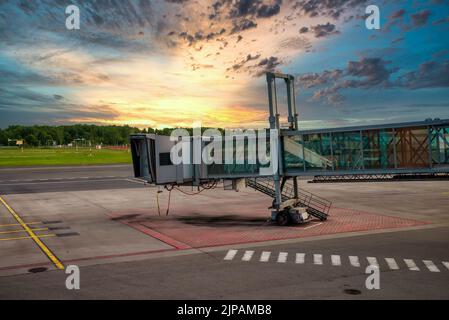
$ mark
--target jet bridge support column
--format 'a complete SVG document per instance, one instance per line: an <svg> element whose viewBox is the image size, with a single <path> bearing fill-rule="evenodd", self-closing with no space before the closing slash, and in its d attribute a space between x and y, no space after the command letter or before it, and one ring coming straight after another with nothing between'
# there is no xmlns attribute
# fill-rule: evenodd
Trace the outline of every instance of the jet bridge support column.
<svg viewBox="0 0 449 320"><path fill-rule="evenodd" d="M275 79L275 75L272 73L267 73L266 77L267 81L268 96L269 108L269 117L270 129L275 129L279 130L279 115L277 105L277 99ZM275 193L275 199L273 207L278 211L280 207L282 200L280 183L279 168L277 168L273 176ZM279 165L280 152L281 152L279 143L276 157L277 155L278 159L278 163ZM272 153L272 150L269 152Z"/></svg>
<svg viewBox="0 0 449 320"><path fill-rule="evenodd" d="M290 75L278 73L267 73L266 77L268 89L269 117L270 129L275 129L280 131L279 114L278 110L276 86L276 78L283 79L285 82L287 93L288 121L290 130L297 130L298 128L297 122L298 116L296 108L294 85L294 77ZM280 179L283 173L281 151L282 153L282 148L281 143L278 143L278 167L273 176L275 193L274 207L276 210L276 214L279 213L279 209L282 203L282 198L281 194L282 190ZM295 188L295 195L297 198L297 180L295 176L293 180Z"/></svg>

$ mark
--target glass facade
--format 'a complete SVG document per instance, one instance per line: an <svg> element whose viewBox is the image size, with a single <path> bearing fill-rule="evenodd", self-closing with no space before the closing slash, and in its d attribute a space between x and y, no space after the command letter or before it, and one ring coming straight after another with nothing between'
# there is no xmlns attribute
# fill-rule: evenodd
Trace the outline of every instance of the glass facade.
<svg viewBox="0 0 449 320"><path fill-rule="evenodd" d="M338 130L326 132L321 132L303 134L299 133L283 137L284 141L284 167L287 172L294 173L301 171L311 171L315 172L324 171L349 171L354 172L366 170L410 169L447 167L449 163L449 125L443 126L422 125L406 127L350 130L346 131ZM293 143L297 144L297 147L292 147Z"/></svg>
<svg viewBox="0 0 449 320"><path fill-rule="evenodd" d="M433 169L449 166L449 125L427 125L423 123L423 125L389 127L383 126L378 128L339 129L326 131L324 130L310 131L306 133L294 132L281 136L283 168L287 175L303 175L309 172L316 173L334 171L355 172L365 170L384 172L395 169L418 169L422 168ZM208 175L213 177L226 176L240 176L257 175L261 166L259 162L252 164L248 161L248 148L247 141L245 141L244 153L239 152L241 158L243 157L244 163L238 164L213 164L208 166ZM234 158L239 156L236 152L234 143ZM269 150L269 141L267 137L267 150ZM226 146L223 142L223 153Z"/></svg>

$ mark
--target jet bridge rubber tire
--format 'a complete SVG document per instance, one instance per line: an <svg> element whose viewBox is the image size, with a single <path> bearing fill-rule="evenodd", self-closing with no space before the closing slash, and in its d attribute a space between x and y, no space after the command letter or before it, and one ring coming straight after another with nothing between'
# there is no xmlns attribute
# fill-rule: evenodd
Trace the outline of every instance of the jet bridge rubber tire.
<svg viewBox="0 0 449 320"><path fill-rule="evenodd" d="M279 212L276 216L276 221L277 225L281 226L285 226L289 225L291 221L290 222L290 217L288 213L289 212L281 211L283 212Z"/></svg>

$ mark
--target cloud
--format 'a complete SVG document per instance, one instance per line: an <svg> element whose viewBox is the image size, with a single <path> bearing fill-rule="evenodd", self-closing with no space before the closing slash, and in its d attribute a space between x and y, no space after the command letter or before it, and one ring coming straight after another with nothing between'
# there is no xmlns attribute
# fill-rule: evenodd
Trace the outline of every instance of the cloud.
<svg viewBox="0 0 449 320"><path fill-rule="evenodd" d="M261 60L256 66L257 71L255 76L259 77L263 75L267 72L274 72L277 66L278 66L282 63L281 62L278 57L271 56L271 57Z"/></svg>
<svg viewBox="0 0 449 320"><path fill-rule="evenodd" d="M280 7L282 3L282 0L274 0L271 4L267 4L260 0L237 0L233 2L229 14L231 18L248 17L248 16L252 17L267 18L276 15L280 12Z"/></svg>
<svg viewBox="0 0 449 320"><path fill-rule="evenodd" d="M247 19L242 19L244 20L235 21L233 25L233 27L231 31L231 34L237 33L242 31L257 27L257 23L254 22L254 21Z"/></svg>
<svg viewBox="0 0 449 320"><path fill-rule="evenodd" d="M336 26L335 25L328 22L329 23L323 24L319 24L311 27L311 29L314 34L316 38L325 37L329 35L339 34L338 33L340 32L336 30Z"/></svg>
<svg viewBox="0 0 449 320"><path fill-rule="evenodd" d="M363 58L358 61L349 61L345 69L326 70L321 73L311 73L301 74L296 77L296 81L300 87L308 89L311 88L317 88L313 95L313 100L324 100L330 103L338 103L342 101L343 97L339 92L343 89L355 88L360 89L384 88L385 89L402 88L414 90L425 88L445 88L449 87L449 60L441 62L435 61L430 61L422 63L417 70L406 72L398 76L396 80L392 79L392 75L398 72L399 68L387 68L390 62L386 61L381 58Z"/></svg>
<svg viewBox="0 0 449 320"><path fill-rule="evenodd" d="M414 27L418 27L422 26L426 24L431 13L429 10L425 10L421 11L411 15L412 25Z"/></svg>
<svg viewBox="0 0 449 320"><path fill-rule="evenodd" d="M402 9L395 11L390 17L391 19L395 19L402 18L406 12L404 9Z"/></svg>
<svg viewBox="0 0 449 320"><path fill-rule="evenodd" d="M380 58L363 58L358 61L349 61L345 69L326 70L321 73L308 73L297 76L297 82L300 87L307 88L317 88L313 96L313 100L324 100L331 104L338 104L345 98L338 92L343 89L354 88L368 89L381 87L386 88L391 87L390 76L398 70L397 68L388 69L387 66L390 63Z"/></svg>
<svg viewBox="0 0 449 320"><path fill-rule="evenodd" d="M432 88L445 88L449 87L449 60L447 60L442 62L432 61L425 62L421 64L417 70L406 73L399 78L398 85L411 89Z"/></svg>
<svg viewBox="0 0 449 320"><path fill-rule="evenodd" d="M308 32L309 30L309 28L304 26L305 27L301 27L299 31L300 34L303 34Z"/></svg>
<svg viewBox="0 0 449 320"><path fill-rule="evenodd" d="M307 16L312 17L324 16L329 17L336 19L340 18L347 11L363 5L368 1L364 0L324 0L303 0L295 2L295 8Z"/></svg>

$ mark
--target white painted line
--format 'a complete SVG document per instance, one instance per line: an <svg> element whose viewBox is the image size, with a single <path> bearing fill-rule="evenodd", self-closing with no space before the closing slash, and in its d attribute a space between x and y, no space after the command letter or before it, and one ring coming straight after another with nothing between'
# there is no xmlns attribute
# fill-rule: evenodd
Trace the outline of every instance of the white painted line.
<svg viewBox="0 0 449 320"><path fill-rule="evenodd" d="M443 262L445 261L442 262L444 266L448 269L449 269L449 262Z"/></svg>
<svg viewBox="0 0 449 320"><path fill-rule="evenodd" d="M323 263L323 259L321 254L315 254L313 255L314 259L314 264L318 265L322 265Z"/></svg>
<svg viewBox="0 0 449 320"><path fill-rule="evenodd" d="M322 222L318 223L317 223L311 226L305 227L303 230L312 228L320 225L324 223Z"/></svg>
<svg viewBox="0 0 449 320"><path fill-rule="evenodd" d="M24 183L16 184L17 183L11 184L2 184L3 186L12 185L27 185L46 184L52 184L71 183L76 183L95 182L100 182L119 181L125 181L127 180L122 178L116 179L102 179L86 181L87 180L73 181L65 181L70 179L71 178L67 179L63 179L65 180L64 181L45 181L35 182ZM34 181L39 181L37 180L31 180Z"/></svg>
<svg viewBox="0 0 449 320"><path fill-rule="evenodd" d="M125 179L124 180L126 181L136 183L142 185L145 183L143 180L126 179Z"/></svg>
<svg viewBox="0 0 449 320"><path fill-rule="evenodd" d="M250 261L254 253L255 252L251 250L247 250L247 252L246 250L242 258L242 261Z"/></svg>
<svg viewBox="0 0 449 320"><path fill-rule="evenodd" d="M295 262L298 264L304 264L305 260L305 253L296 253L296 258Z"/></svg>
<svg viewBox="0 0 449 320"><path fill-rule="evenodd" d="M423 262L429 270L429 271L434 272L440 272L439 268L430 260L423 260Z"/></svg>
<svg viewBox="0 0 449 320"><path fill-rule="evenodd" d="M233 260L233 259L235 256L238 250L229 250L224 258L224 260Z"/></svg>
<svg viewBox="0 0 449 320"><path fill-rule="evenodd" d="M341 260L340 255L331 255L331 261L332 265L336 266L340 266L341 264Z"/></svg>
<svg viewBox="0 0 449 320"><path fill-rule="evenodd" d="M280 263L285 263L287 260L288 253L286 252L280 252L278 256L278 258L277 262Z"/></svg>
<svg viewBox="0 0 449 320"><path fill-rule="evenodd" d="M404 261L408 267L410 269L408 270L415 271L420 271L419 266L418 268L413 259L404 259Z"/></svg>
<svg viewBox="0 0 449 320"><path fill-rule="evenodd" d="M262 262L267 262L269 260L271 253L272 252L263 251L261 255L260 260Z"/></svg>
<svg viewBox="0 0 449 320"><path fill-rule="evenodd" d="M388 265L391 270L398 270L399 268L399 267L394 258L385 258L385 262L386 261Z"/></svg>
<svg viewBox="0 0 449 320"><path fill-rule="evenodd" d="M379 265L377 259L378 258L372 257L367 257L368 262L371 266L372 265L379 267Z"/></svg>
<svg viewBox="0 0 449 320"><path fill-rule="evenodd" d="M358 267L360 267L360 264L358 256L349 256L349 258L351 266Z"/></svg>

